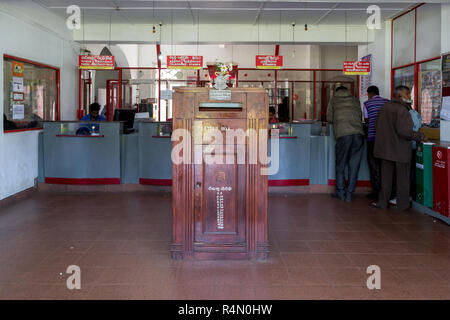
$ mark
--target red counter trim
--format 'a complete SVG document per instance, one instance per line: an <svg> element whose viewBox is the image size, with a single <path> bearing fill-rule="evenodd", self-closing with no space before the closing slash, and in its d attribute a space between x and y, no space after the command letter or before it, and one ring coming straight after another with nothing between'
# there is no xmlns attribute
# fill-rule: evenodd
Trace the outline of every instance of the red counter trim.
<svg viewBox="0 0 450 320"><path fill-rule="evenodd" d="M154 135L156 136L152 136L152 138L169 138L170 140L171 136L160 136Z"/></svg>
<svg viewBox="0 0 450 320"><path fill-rule="evenodd" d="M30 131L34 131L43 130L43 128L22 128L22 129L6 130L4 132L5 134L10 133L21 132Z"/></svg>
<svg viewBox="0 0 450 320"><path fill-rule="evenodd" d="M104 135L56 135L56 137L67 137L84 138L104 138Z"/></svg>
<svg viewBox="0 0 450 320"><path fill-rule="evenodd" d="M152 179L140 178L139 181L140 184L144 185L148 185L165 186L172 186L172 179Z"/></svg>
<svg viewBox="0 0 450 320"><path fill-rule="evenodd" d="M121 183L120 178L62 178L46 177L45 179L45 183L52 184L58 184L79 185L102 185L115 184L119 184Z"/></svg>
<svg viewBox="0 0 450 320"><path fill-rule="evenodd" d="M308 186L310 183L309 179L287 179L285 180L268 180L268 185L271 186Z"/></svg>
<svg viewBox="0 0 450 320"><path fill-rule="evenodd" d="M371 187L371 183L370 180L358 180L357 182L357 186L360 187ZM336 180L334 179L329 179L328 181L328 185L333 186L337 185L336 184Z"/></svg>
<svg viewBox="0 0 450 320"><path fill-rule="evenodd" d="M278 139L297 139L297 136L279 136ZM272 137L267 137L270 139L272 139Z"/></svg>

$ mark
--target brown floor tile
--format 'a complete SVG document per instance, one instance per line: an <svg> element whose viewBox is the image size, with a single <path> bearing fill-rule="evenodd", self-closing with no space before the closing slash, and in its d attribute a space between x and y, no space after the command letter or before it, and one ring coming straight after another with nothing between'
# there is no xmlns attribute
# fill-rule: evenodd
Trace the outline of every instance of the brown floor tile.
<svg viewBox="0 0 450 320"><path fill-rule="evenodd" d="M336 295L332 287L333 286L292 286L294 285L284 286L274 285L272 286L259 286L255 287L255 295L256 299L261 300L315 300L324 299L328 300L332 299L336 299Z"/></svg>
<svg viewBox="0 0 450 320"><path fill-rule="evenodd" d="M447 226L417 212L402 213L395 210L380 211L369 208L365 197L359 194L351 204L336 200L325 194L278 194L269 196L269 232L270 252L268 261L172 261L169 249L171 238L171 194L136 191L131 193L95 193L82 189L82 193L37 192L25 200L0 208L0 299L276 299L448 299L450 259L450 230ZM366 288L368 265L378 265L381 269L381 291L371 291ZM80 266L82 290L67 290L67 266L72 264Z"/></svg>
<svg viewBox="0 0 450 320"><path fill-rule="evenodd" d="M382 299L382 297L379 290L376 289L370 290L365 286L335 286L334 289L336 294L336 298L340 300L378 300Z"/></svg>
<svg viewBox="0 0 450 320"><path fill-rule="evenodd" d="M350 268L334 267L328 267L324 268L324 272L328 278L331 283L336 286L362 286L366 285L366 281L369 276L359 268L354 267Z"/></svg>
<svg viewBox="0 0 450 320"><path fill-rule="evenodd" d="M91 300L126 300L131 299L131 294L130 292L132 287L129 285L95 285L90 291L86 293L85 298Z"/></svg>
<svg viewBox="0 0 450 320"><path fill-rule="evenodd" d="M317 285L326 286L332 284L328 276L325 271L320 268L288 268L289 278L289 285L306 286L312 286Z"/></svg>

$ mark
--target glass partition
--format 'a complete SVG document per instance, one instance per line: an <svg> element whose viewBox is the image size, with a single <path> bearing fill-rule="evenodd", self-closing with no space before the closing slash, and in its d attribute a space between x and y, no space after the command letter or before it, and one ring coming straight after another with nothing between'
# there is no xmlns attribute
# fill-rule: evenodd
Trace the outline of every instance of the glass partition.
<svg viewBox="0 0 450 320"><path fill-rule="evenodd" d="M434 119L439 119L441 106L441 59L437 59L432 61L426 62L419 65L419 72L418 109L422 117L422 121L424 124L428 124Z"/></svg>
<svg viewBox="0 0 450 320"><path fill-rule="evenodd" d="M4 57L3 73L4 77L4 111L3 118L5 131L20 129L41 128L43 120L57 120L59 116L58 84L59 80L59 70L56 68L29 61L11 57Z"/></svg>

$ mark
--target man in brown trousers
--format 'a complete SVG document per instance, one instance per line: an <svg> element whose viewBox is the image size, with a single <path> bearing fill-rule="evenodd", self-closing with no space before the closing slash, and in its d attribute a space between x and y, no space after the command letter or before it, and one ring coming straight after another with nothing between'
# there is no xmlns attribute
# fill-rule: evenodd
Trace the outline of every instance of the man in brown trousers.
<svg viewBox="0 0 450 320"><path fill-rule="evenodd" d="M413 122L409 110L408 103L411 103L411 90L405 86L397 86L394 91L394 99L386 104L380 109L376 124L376 132L374 152L374 156L381 159L381 188L378 203L372 203L372 206L379 208L387 208L388 203L392 188L394 171L395 167L396 174L397 206L399 210L407 210L410 206L409 200L410 180L410 169L412 152L410 140L421 141L426 140L422 133L413 131Z"/></svg>

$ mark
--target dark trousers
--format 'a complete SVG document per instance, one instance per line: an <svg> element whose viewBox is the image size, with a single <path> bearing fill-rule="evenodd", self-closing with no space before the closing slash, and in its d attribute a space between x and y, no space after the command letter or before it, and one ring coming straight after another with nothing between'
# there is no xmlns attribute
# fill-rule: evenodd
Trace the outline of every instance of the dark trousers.
<svg viewBox="0 0 450 320"><path fill-rule="evenodd" d="M364 136L360 134L354 134L341 137L336 140L335 153L336 160L335 164L336 174L336 194L342 198L351 199L355 190L358 175L363 152L364 140ZM346 188L345 184L345 170L348 166L348 184Z"/></svg>
<svg viewBox="0 0 450 320"><path fill-rule="evenodd" d="M374 148L375 142L373 141L367 141L367 158L369 169L370 175L370 179L373 193L378 194L380 190L381 184L380 179L381 181L380 164L380 159L374 157Z"/></svg>
<svg viewBox="0 0 450 320"><path fill-rule="evenodd" d="M400 163L382 159L381 162L381 187L378 204L381 208L386 208L391 195L393 184L394 174L396 177L396 186L397 202L397 206L399 210L405 210L409 208L410 178L410 163Z"/></svg>

